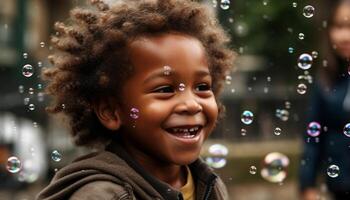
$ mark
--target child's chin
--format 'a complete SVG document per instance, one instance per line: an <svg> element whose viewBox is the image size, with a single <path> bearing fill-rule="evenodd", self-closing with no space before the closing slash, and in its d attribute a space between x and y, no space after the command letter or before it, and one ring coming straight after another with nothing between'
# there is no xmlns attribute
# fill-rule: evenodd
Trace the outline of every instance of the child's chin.
<svg viewBox="0 0 350 200"><path fill-rule="evenodd" d="M179 158L177 158L175 162L177 162L175 163L182 166L183 165L188 165L192 163L198 159L199 155L197 153L196 155L182 156Z"/></svg>

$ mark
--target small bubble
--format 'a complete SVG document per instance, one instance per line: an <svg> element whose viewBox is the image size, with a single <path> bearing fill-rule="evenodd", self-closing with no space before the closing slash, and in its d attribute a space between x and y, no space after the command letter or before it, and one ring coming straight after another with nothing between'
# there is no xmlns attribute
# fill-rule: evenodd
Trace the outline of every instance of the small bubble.
<svg viewBox="0 0 350 200"><path fill-rule="evenodd" d="M39 60L38 65L39 68L42 67L42 62L40 61Z"/></svg>
<svg viewBox="0 0 350 200"><path fill-rule="evenodd" d="M270 182L277 183L281 183L287 176L287 168L289 164L289 158L283 154L278 152L274 152L267 154L264 159L263 166L263 167L260 173L262 177L266 180Z"/></svg>
<svg viewBox="0 0 350 200"><path fill-rule="evenodd" d="M338 177L340 172L340 170L338 166L336 165L330 165L327 169L327 173L329 177L334 178Z"/></svg>
<svg viewBox="0 0 350 200"><path fill-rule="evenodd" d="M350 137L350 123L347 123L344 127L343 132L345 136Z"/></svg>
<svg viewBox="0 0 350 200"><path fill-rule="evenodd" d="M288 101L285 102L285 107L286 109L290 109L291 107L291 103Z"/></svg>
<svg viewBox="0 0 350 200"><path fill-rule="evenodd" d="M264 87L264 92L265 94L269 92L269 88L268 87Z"/></svg>
<svg viewBox="0 0 350 200"><path fill-rule="evenodd" d="M244 124L248 125L252 123L253 122L253 118L254 116L252 112L248 110L247 110L243 112L241 116L241 120Z"/></svg>
<svg viewBox="0 0 350 200"><path fill-rule="evenodd" d="M274 134L278 136L280 135L282 131L281 128L277 127L276 127L274 131Z"/></svg>
<svg viewBox="0 0 350 200"><path fill-rule="evenodd" d="M51 157L53 161L57 162L61 161L62 157L62 155L57 151L59 150L53 150L51 154Z"/></svg>
<svg viewBox="0 0 350 200"><path fill-rule="evenodd" d="M163 68L164 72L165 73L163 74L167 76L171 74L171 67L169 66L164 66Z"/></svg>
<svg viewBox="0 0 350 200"><path fill-rule="evenodd" d="M267 78L268 83L269 82L271 82L271 77L269 75Z"/></svg>
<svg viewBox="0 0 350 200"><path fill-rule="evenodd" d="M249 173L253 175L255 175L257 171L257 168L255 166L251 166L249 170Z"/></svg>
<svg viewBox="0 0 350 200"><path fill-rule="evenodd" d="M221 2L220 6L222 10L228 10L230 7L230 0L221 0Z"/></svg>
<svg viewBox="0 0 350 200"><path fill-rule="evenodd" d="M37 86L37 87L40 91L42 88L42 84L39 83Z"/></svg>
<svg viewBox="0 0 350 200"><path fill-rule="evenodd" d="M45 43L44 42L40 42L40 47L43 47L41 48L45 47Z"/></svg>
<svg viewBox="0 0 350 200"><path fill-rule="evenodd" d="M66 108L65 104L62 104L61 106L63 110Z"/></svg>
<svg viewBox="0 0 350 200"><path fill-rule="evenodd" d="M18 88L19 93L21 93L21 95L24 91L24 86L22 85L21 84Z"/></svg>
<svg viewBox="0 0 350 200"><path fill-rule="evenodd" d="M28 105L30 101L30 98L26 97L25 99L24 97L24 105Z"/></svg>
<svg viewBox="0 0 350 200"><path fill-rule="evenodd" d="M138 119L139 117L139 110L136 108L132 108L130 112L130 117L134 119Z"/></svg>
<svg viewBox="0 0 350 200"><path fill-rule="evenodd" d="M289 118L289 112L287 110L283 109L276 109L276 114L275 112L276 117L277 117L283 121L287 121Z"/></svg>
<svg viewBox="0 0 350 200"><path fill-rule="evenodd" d="M293 53L294 52L294 48L290 47L289 46L288 51L289 53Z"/></svg>
<svg viewBox="0 0 350 200"><path fill-rule="evenodd" d="M35 105L33 104L29 104L28 109L31 111L35 110Z"/></svg>
<svg viewBox="0 0 350 200"><path fill-rule="evenodd" d="M34 89L33 88L29 88L28 91L29 94L32 95L34 94Z"/></svg>
<svg viewBox="0 0 350 200"><path fill-rule="evenodd" d="M269 3L265 0L264 0L263 3L264 7L265 6Z"/></svg>
<svg viewBox="0 0 350 200"><path fill-rule="evenodd" d="M242 136L246 136L247 132L247 130L243 128L241 130L241 134Z"/></svg>
<svg viewBox="0 0 350 200"><path fill-rule="evenodd" d="M31 65L27 64L23 66L22 71L23 76L27 77L31 77L33 75L34 71L33 67Z"/></svg>
<svg viewBox="0 0 350 200"><path fill-rule="evenodd" d="M28 58L28 54L27 53L23 53L23 58L26 59Z"/></svg>
<svg viewBox="0 0 350 200"><path fill-rule="evenodd" d="M305 94L307 90L307 86L305 84L301 83L297 86L297 92L300 94Z"/></svg>
<svg viewBox="0 0 350 200"><path fill-rule="evenodd" d="M308 5L306 6L305 6L303 10L303 14L306 18L310 18L313 17L314 13L315 10L313 6L309 5Z"/></svg>
<svg viewBox="0 0 350 200"><path fill-rule="evenodd" d="M297 7L297 3L295 2L293 2L292 5L295 9Z"/></svg>
<svg viewBox="0 0 350 200"><path fill-rule="evenodd" d="M39 127L38 126L37 122L33 122L33 127L35 128Z"/></svg>
<svg viewBox="0 0 350 200"><path fill-rule="evenodd" d="M212 0L213 7L216 8L218 3L217 0Z"/></svg>
<svg viewBox="0 0 350 200"><path fill-rule="evenodd" d="M303 33L299 33L298 38L301 40L303 40L305 36Z"/></svg>
<svg viewBox="0 0 350 200"><path fill-rule="evenodd" d="M228 76L225 76L225 83L229 85L231 84L232 78L230 75L226 75Z"/></svg>
<svg viewBox="0 0 350 200"><path fill-rule="evenodd" d="M181 83L179 85L179 91L184 91L185 89L185 84Z"/></svg>
<svg viewBox="0 0 350 200"><path fill-rule="evenodd" d="M311 68L313 60L313 59L309 54L305 53L303 54L301 54L298 59L298 67L304 70L306 70L310 68Z"/></svg>
<svg viewBox="0 0 350 200"><path fill-rule="evenodd" d="M17 157L13 156L8 158L6 167L9 172L12 173L18 173L21 169L21 162Z"/></svg>
<svg viewBox="0 0 350 200"><path fill-rule="evenodd" d="M310 122L308 125L307 130L307 134L312 137L316 137L320 135L321 129L321 125L317 122Z"/></svg>
<svg viewBox="0 0 350 200"><path fill-rule="evenodd" d="M44 100L44 93L42 92L38 92L37 94L37 98L39 102L43 102Z"/></svg>
<svg viewBox="0 0 350 200"><path fill-rule="evenodd" d="M231 93L235 93L236 90L235 89L231 89Z"/></svg>
<svg viewBox="0 0 350 200"><path fill-rule="evenodd" d="M316 59L318 56L318 52L316 51L312 51L311 56L312 54L312 57Z"/></svg>

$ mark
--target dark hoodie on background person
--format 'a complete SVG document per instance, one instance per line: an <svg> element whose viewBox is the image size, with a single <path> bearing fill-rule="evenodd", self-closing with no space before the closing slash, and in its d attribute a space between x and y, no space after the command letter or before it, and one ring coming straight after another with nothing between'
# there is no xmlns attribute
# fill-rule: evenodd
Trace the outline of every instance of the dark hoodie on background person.
<svg viewBox="0 0 350 200"><path fill-rule="evenodd" d="M131 200L137 199L142 200L182 200L183 198L181 193L173 188L169 185L157 179L146 171L134 160L124 150L119 143L113 142L104 151L96 152L80 157L67 166L58 171L49 185L42 191L38 195L36 200L63 200L67 199L72 200L120 200L124 199ZM195 162L189 165L195 185L196 200L229 200L226 188L222 181L201 159L197 159Z"/></svg>

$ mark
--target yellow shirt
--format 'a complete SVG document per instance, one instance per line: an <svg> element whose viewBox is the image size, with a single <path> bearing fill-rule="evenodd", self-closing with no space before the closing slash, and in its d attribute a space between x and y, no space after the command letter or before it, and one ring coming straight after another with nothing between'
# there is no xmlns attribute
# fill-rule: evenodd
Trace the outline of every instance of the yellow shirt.
<svg viewBox="0 0 350 200"><path fill-rule="evenodd" d="M182 187L180 188L180 192L182 193L184 200L195 200L195 187L193 179L189 167L186 166L187 172L187 180L186 184Z"/></svg>

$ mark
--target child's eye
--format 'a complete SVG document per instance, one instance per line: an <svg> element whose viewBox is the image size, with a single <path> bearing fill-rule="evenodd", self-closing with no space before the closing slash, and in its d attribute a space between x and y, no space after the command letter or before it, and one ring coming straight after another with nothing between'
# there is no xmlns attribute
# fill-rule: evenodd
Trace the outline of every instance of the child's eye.
<svg viewBox="0 0 350 200"><path fill-rule="evenodd" d="M202 84L197 85L196 90L199 91L206 91L211 90L211 86L205 83L200 83Z"/></svg>
<svg viewBox="0 0 350 200"><path fill-rule="evenodd" d="M174 91L173 87L169 86L163 86L159 87L152 92L161 93L173 93Z"/></svg>

